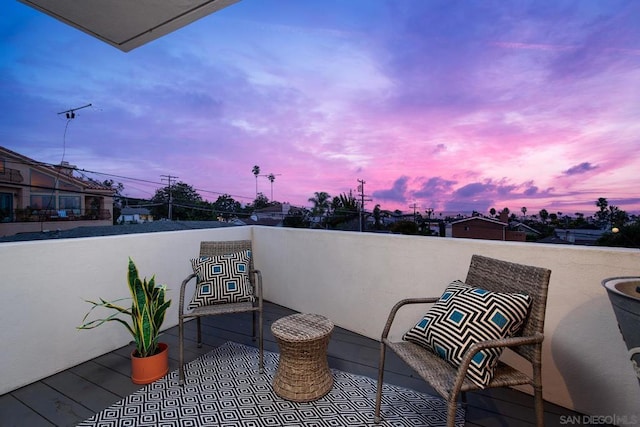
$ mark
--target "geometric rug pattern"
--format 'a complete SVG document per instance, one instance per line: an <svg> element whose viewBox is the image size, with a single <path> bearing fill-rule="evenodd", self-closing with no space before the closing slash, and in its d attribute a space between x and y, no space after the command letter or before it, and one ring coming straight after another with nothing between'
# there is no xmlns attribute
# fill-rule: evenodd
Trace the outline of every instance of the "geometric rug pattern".
<svg viewBox="0 0 640 427"><path fill-rule="evenodd" d="M298 403L282 399L275 394L271 385L277 369L278 354L265 351L265 374L258 374L258 354L256 348L232 342L228 342L187 364L185 386L179 387L177 371L172 372L160 380L148 385L78 425L80 427L171 426L270 427L291 426L317 427L326 426L374 426L373 419L377 380L332 369L335 384L329 394L314 402ZM446 425L446 404L442 399L400 387L383 384L382 421L379 426L409 427ZM455 426L464 426L464 411L459 407Z"/></svg>

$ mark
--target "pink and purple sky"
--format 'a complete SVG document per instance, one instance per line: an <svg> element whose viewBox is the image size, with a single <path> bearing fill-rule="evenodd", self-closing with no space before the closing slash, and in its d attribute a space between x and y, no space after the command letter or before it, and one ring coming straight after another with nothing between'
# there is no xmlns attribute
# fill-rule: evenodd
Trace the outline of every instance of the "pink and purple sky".
<svg viewBox="0 0 640 427"><path fill-rule="evenodd" d="M220 194L228 193L243 204L253 202L257 186L252 167L259 164L262 174L276 173L272 199L308 207L315 192L324 191L334 196L356 190L359 179L366 181L367 211L379 203L382 209L412 212L414 208L449 213L527 208L528 216L539 211L594 214L599 196L629 213L640 211L640 2L611 0L464 1L438 0L244 0L128 53L123 52L16 1L5 2L0 20L0 145L45 163L69 162L98 180L113 179L124 184L126 196L149 198L166 183L167 174L196 188L204 199L214 202ZM258 178L258 190L271 200L271 185L265 176ZM59 112L85 105L69 123Z"/></svg>

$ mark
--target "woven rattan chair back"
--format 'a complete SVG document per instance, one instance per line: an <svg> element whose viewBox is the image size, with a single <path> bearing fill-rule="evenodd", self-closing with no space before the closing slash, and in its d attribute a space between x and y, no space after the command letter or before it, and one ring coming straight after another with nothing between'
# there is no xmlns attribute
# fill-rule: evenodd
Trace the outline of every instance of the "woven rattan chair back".
<svg viewBox="0 0 640 427"><path fill-rule="evenodd" d="M201 317L208 316L252 312L252 339L258 338L259 344L259 372L262 373L264 368L263 319L262 273L254 267L254 259L251 240L239 240L235 241L201 241L199 257L211 257L229 254L247 250L252 251L249 267L249 277L254 297L254 301L210 305L189 311L185 310L186 295L185 295L187 284L198 277L192 272L181 284L180 293L179 318L179 382L182 386L185 382L184 361L184 345L185 341L184 328L184 321L195 317L197 324L197 344L200 348L202 344Z"/></svg>
<svg viewBox="0 0 640 427"><path fill-rule="evenodd" d="M213 257L248 250L252 251L252 242L249 240L241 240L237 241L202 241L200 244L200 256L204 256ZM253 289L253 294L256 295L255 282L255 278L253 274L249 274L249 278ZM253 252L250 260L249 271L255 271Z"/></svg>
<svg viewBox="0 0 640 427"><path fill-rule="evenodd" d="M531 306L529 315L519 335L524 336L532 336L536 333L543 333L548 287L551 271L547 269L533 266L519 264L491 258L479 255L473 255L465 282L469 285L496 292L521 293L529 295L531 299ZM541 346L518 346L511 349L531 362L541 357L537 352Z"/></svg>
<svg viewBox="0 0 640 427"><path fill-rule="evenodd" d="M507 346L530 362L532 374L521 371L500 361L493 378L486 387L504 387L520 385L530 385L534 392L534 409L538 427L544 424L542 385L542 349L544 322L548 289L551 271L544 268L524 265L473 254L465 281L468 285L496 292L528 294L532 302L529 314L518 336L496 340L492 343L484 343L489 347L499 348ZM466 379L466 369L449 364L433 352L414 343L406 341L393 341L388 338L391 327L397 313L402 307L412 304L434 304L440 296L427 297L409 298L400 301L393 306L382 333L374 423L381 422L381 401L386 349L391 350L414 370L439 394L447 401L447 426L453 427L456 415L459 396L468 391L477 390L479 386ZM470 353L465 355L467 361L474 355Z"/></svg>

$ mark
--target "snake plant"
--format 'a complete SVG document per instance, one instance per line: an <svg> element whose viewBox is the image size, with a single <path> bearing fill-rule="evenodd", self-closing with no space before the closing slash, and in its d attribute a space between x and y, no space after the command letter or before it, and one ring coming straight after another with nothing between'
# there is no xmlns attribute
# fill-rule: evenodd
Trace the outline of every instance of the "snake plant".
<svg viewBox="0 0 640 427"><path fill-rule="evenodd" d="M99 302L85 300L93 306L84 317L78 329L92 329L110 321L114 321L124 325L134 338L136 345L136 357L146 357L154 355L157 350L159 333L167 309L172 301L165 299L166 285L156 286L154 275L149 279L140 280L138 272L133 260L129 257L128 274L128 286L131 294L131 298L124 298L112 301L107 301L101 298ZM99 307L111 309L116 312L102 319L87 320L92 311ZM132 300L130 308L120 305L121 301ZM120 317L121 315L130 316L131 324Z"/></svg>

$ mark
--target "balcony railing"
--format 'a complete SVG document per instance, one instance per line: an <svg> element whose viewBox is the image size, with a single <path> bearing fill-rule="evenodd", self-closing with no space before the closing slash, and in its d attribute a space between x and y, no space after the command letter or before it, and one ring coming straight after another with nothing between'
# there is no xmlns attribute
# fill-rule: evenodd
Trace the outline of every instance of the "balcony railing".
<svg viewBox="0 0 640 427"><path fill-rule="evenodd" d="M0 266L3 294L0 304L3 326L0 330L0 341L6 344L0 354L1 377L0 394L7 392L126 345L131 338L123 328L109 326L100 331L80 331L75 330L88 308L83 299L96 298L115 299L127 296L126 279L127 256L133 258L142 276L156 275L156 282L169 285L169 296L174 302L167 314L165 328L176 325L179 284L191 271L189 259L197 256L201 240L252 239L256 267L262 270L265 299L296 311L322 314L344 329L378 340L391 306L406 296L437 296L451 280L464 278L473 253L552 269L543 348L543 380L545 400L582 413L597 416L635 416L639 418L640 390L605 290L600 283L605 277L638 275L640 268L640 251L632 249L539 244L263 227L254 226L73 239L0 243ZM399 329L390 331L392 338L399 338L423 313L418 309L404 313L396 321ZM516 356L505 354L511 363L519 364Z"/></svg>
<svg viewBox="0 0 640 427"><path fill-rule="evenodd" d="M26 222L73 221L96 220L110 220L112 217L110 210L104 209L47 209L19 208L12 211L8 210L0 210L0 222Z"/></svg>

